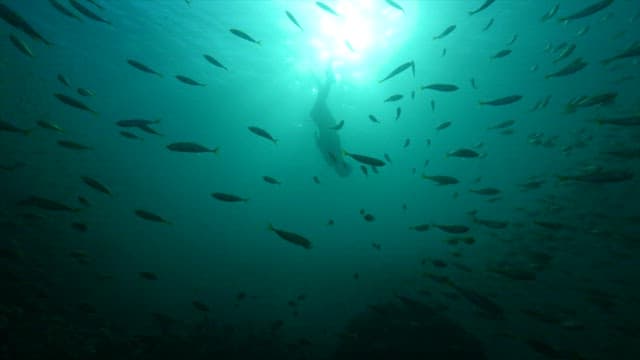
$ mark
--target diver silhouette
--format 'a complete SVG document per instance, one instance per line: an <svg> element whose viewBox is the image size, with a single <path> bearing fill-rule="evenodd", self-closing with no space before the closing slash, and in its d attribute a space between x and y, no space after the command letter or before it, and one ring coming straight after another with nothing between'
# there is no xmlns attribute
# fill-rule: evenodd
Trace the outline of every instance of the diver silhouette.
<svg viewBox="0 0 640 360"><path fill-rule="evenodd" d="M344 177L349 175L351 171L351 166L344 161L341 143L339 135L339 126L332 114L326 103L331 87L335 82L335 78L330 64L325 74L326 78L324 84L320 84L316 100L310 114L317 127L316 138L316 143L322 154L325 160L335 171L339 176Z"/></svg>

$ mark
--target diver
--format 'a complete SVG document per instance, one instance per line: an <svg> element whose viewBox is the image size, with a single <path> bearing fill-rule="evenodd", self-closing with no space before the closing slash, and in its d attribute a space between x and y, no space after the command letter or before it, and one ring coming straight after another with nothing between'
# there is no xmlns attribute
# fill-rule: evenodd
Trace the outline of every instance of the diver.
<svg viewBox="0 0 640 360"><path fill-rule="evenodd" d="M316 100L310 114L317 127L316 138L316 143L322 154L325 160L336 172L339 176L344 177L348 176L351 171L351 166L344 161L341 143L338 131L341 127L336 121L326 103L331 87L335 82L335 77L330 64L326 72L326 78L324 84L320 84Z"/></svg>

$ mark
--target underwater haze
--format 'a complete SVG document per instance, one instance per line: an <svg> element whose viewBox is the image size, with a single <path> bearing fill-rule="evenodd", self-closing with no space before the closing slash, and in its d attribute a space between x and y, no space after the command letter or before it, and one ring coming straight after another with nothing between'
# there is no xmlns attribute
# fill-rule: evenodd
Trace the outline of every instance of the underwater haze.
<svg viewBox="0 0 640 360"><path fill-rule="evenodd" d="M640 335L640 196L638 178L640 157L640 3L636 0L327 0L323 1L129 0L0 0L0 193L0 359L41 359L45 356L80 359L246 359L638 359Z"/></svg>

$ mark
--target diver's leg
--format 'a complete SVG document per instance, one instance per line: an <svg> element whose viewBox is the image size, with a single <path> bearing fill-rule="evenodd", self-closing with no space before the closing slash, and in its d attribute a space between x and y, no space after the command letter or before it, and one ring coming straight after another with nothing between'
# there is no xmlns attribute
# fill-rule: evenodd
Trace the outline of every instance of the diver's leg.
<svg viewBox="0 0 640 360"><path fill-rule="evenodd" d="M335 76L332 69L332 65L331 62L330 62L325 73L325 80L324 84L320 87L318 94L318 99L316 99L320 102L325 102L328 97L332 84L335 83Z"/></svg>

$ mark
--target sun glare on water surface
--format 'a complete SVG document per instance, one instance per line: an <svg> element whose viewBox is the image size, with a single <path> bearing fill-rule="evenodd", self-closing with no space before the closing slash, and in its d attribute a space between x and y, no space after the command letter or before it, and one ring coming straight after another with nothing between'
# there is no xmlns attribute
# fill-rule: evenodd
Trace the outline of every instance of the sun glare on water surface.
<svg viewBox="0 0 640 360"><path fill-rule="evenodd" d="M369 0L340 0L331 4L332 8L337 12L338 16L333 15L319 8L314 9L316 13L317 27L310 39L310 45L314 48L315 61L324 64L331 62L338 70L338 77L348 76L353 79L360 79L372 75L367 72L371 60L375 59L376 64L397 49L403 40L399 38L399 33L406 30L407 23L402 12L385 5L384 2Z"/></svg>

